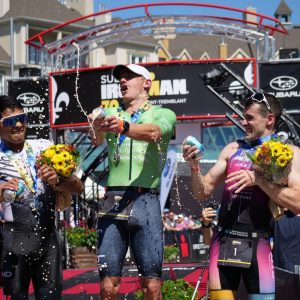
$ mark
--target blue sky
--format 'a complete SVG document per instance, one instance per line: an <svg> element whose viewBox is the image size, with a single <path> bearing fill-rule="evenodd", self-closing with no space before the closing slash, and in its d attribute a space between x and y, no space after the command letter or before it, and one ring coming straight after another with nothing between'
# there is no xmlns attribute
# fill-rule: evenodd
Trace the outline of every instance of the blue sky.
<svg viewBox="0 0 300 300"><path fill-rule="evenodd" d="M198 1L192 0L188 1L174 0L172 2L187 2L205 3L214 4L244 9L249 6L256 7L257 12L268 16L273 17L276 10L281 0L210 0ZM163 0L159 1L153 0L144 0L146 1L138 0L94 0L95 4L100 3L107 9L123 6L130 5L145 3L166 2L170 2L172 1ZM221 10L210 9L196 10L192 8L186 9L179 6L175 6L170 9L170 13L177 13L181 11L185 13L210 14L208 15L225 15L225 11ZM292 11L292 21L294 25L300 25L300 17L299 0L286 0L286 2ZM112 16L119 16L125 18L130 16L130 12L131 11L127 10L122 12L115 12ZM227 11L227 17L238 17L235 15L229 11ZM95 5L95 7L99 7L99 5Z"/></svg>

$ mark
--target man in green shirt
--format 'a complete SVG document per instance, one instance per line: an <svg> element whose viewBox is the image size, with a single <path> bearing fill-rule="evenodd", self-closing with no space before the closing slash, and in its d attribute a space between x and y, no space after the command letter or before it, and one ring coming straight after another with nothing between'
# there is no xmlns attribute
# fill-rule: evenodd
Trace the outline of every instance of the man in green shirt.
<svg viewBox="0 0 300 300"><path fill-rule="evenodd" d="M148 100L148 93L152 83L149 71L141 66L132 64L127 66L117 65L113 71L114 77L120 81L120 88L123 99L123 105L118 108L105 109L105 117L94 119L93 115L89 116L93 126L93 142L100 145L106 139L108 146L109 172L107 187L107 196L99 213L98 226L98 265L101 287L101 299L117 299L123 264L129 243L141 278L141 284L145 299L161 299L160 281L163 257L163 248L162 223L158 189L162 170L164 165L168 147L176 122L176 115L169 109L151 106Z"/></svg>

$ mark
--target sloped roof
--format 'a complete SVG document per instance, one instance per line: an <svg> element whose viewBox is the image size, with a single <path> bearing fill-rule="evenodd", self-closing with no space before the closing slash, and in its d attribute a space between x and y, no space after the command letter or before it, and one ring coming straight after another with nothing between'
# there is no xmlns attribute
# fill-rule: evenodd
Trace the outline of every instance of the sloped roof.
<svg viewBox="0 0 300 300"><path fill-rule="evenodd" d="M207 52L211 58L219 58L219 45L221 42L221 37L209 35L195 34L177 34L175 39L169 39L169 48L168 50L173 58L175 59L181 55L183 50L186 49L193 59L199 59L203 54L203 53ZM249 57L253 57L255 54L255 46L246 44L240 41L231 39L224 39L224 41L228 47L228 56L231 56L238 48L242 48L243 50ZM147 36L137 39L140 41L151 43L158 42L158 40L154 40L152 36Z"/></svg>
<svg viewBox="0 0 300 300"><path fill-rule="evenodd" d="M219 45L221 42L221 37L217 36L210 35L194 34L177 34L175 39L169 39L169 48L168 50L174 59L180 55L185 48L193 59L199 59L205 52L212 58L219 58ZM275 43L275 49L276 51L282 48L300 48L300 24L299 26L295 26L289 30L289 34L285 35L280 33L274 33ZM236 50L240 48L250 57L256 57L256 49L255 45L249 44L238 40L225 38L224 41L228 47L228 57L230 57ZM158 41L151 36L144 36L140 38L134 40L142 41L146 43L158 43Z"/></svg>
<svg viewBox="0 0 300 300"><path fill-rule="evenodd" d="M12 17L34 18L42 20L50 20L59 23L78 18L82 15L79 12L73 9L69 9L65 6L61 4L56 0L10 0L10 10L0 19L8 19ZM84 20L77 23L84 26L92 26L94 23L88 20Z"/></svg>
<svg viewBox="0 0 300 300"><path fill-rule="evenodd" d="M281 0L281 1L278 6L275 12L275 15L287 15L292 13L292 11L289 7L285 1L286 0Z"/></svg>
<svg viewBox="0 0 300 300"><path fill-rule="evenodd" d="M273 35L275 36L276 50L278 50L282 48L296 48L300 49L300 26L295 26L289 30L289 34L287 35L277 34Z"/></svg>
<svg viewBox="0 0 300 300"><path fill-rule="evenodd" d="M10 60L10 56L0 45L0 61L8 61Z"/></svg>

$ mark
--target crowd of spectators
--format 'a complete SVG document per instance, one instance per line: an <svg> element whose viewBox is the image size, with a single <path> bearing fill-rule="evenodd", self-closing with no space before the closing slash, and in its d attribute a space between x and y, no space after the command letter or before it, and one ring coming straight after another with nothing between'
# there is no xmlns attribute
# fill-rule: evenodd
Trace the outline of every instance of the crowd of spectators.
<svg viewBox="0 0 300 300"><path fill-rule="evenodd" d="M173 211L169 211L168 209L165 209L162 215L164 228L165 231L179 231L191 229L197 229L201 228L202 218L200 214L200 216L192 215L187 215L183 213L177 214L176 215Z"/></svg>
<svg viewBox="0 0 300 300"><path fill-rule="evenodd" d="M204 209L198 216L193 214L186 214L181 212L177 214L169 209L165 209L162 214L163 223L164 227L164 243L166 246L175 245L177 244L177 240L180 233L184 233L184 232L188 233L190 231L196 230L200 230L203 226L205 220L203 216ZM213 221L216 222L216 220Z"/></svg>

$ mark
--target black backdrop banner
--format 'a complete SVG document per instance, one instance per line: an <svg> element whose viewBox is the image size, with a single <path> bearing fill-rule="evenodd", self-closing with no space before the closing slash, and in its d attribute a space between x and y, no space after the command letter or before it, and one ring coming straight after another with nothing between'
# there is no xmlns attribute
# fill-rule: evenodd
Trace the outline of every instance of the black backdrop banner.
<svg viewBox="0 0 300 300"><path fill-rule="evenodd" d="M91 113L94 108L100 105L104 107L113 107L118 106L121 99L121 95L118 81L114 79L111 73L113 68L98 68L96 69L85 69L78 72L73 70L69 72L50 74L50 125L55 128L71 126L78 126L87 125L87 119L85 114ZM220 65L220 61L214 62L194 62L150 64L145 67L150 71L152 78L152 86L149 93L149 99L153 105L158 105L172 109L178 116L190 116L223 115L228 111L228 107L224 104L205 87L201 75L216 69ZM245 79L245 74L250 72L253 79L252 67L253 61L247 60L241 61L229 61L223 62L234 72ZM230 86L234 80L228 77L224 84Z"/></svg>
<svg viewBox="0 0 300 300"><path fill-rule="evenodd" d="M27 138L32 139L42 138L49 139L49 107L48 78L44 77L34 77L32 78L25 78L10 80L8 80L8 95L13 97L20 101L22 105L24 110L28 115Z"/></svg>
<svg viewBox="0 0 300 300"><path fill-rule="evenodd" d="M281 102L283 106L288 112L290 111L294 113L300 112L300 61L286 62L279 62L281 61L272 63L268 62L259 64L260 84L260 89L273 95L277 97Z"/></svg>

